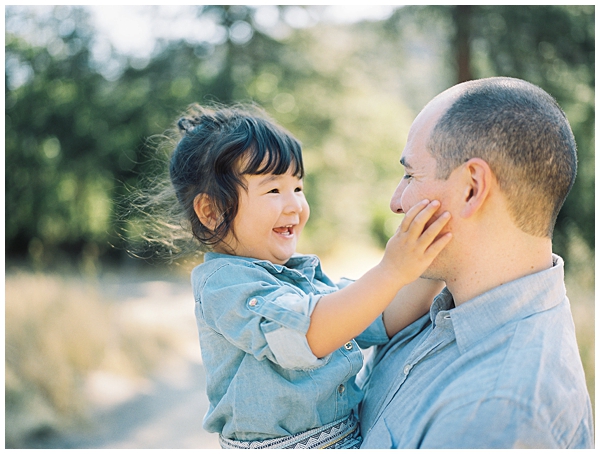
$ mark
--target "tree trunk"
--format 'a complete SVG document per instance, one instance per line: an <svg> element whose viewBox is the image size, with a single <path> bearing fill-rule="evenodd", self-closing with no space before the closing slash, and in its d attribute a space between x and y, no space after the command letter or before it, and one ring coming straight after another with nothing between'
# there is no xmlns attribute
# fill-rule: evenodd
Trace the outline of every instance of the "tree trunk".
<svg viewBox="0 0 600 454"><path fill-rule="evenodd" d="M454 20L456 28L455 43L455 49L457 61L457 73L458 83L464 82L473 79L470 66L470 21L473 5L463 5L454 7Z"/></svg>

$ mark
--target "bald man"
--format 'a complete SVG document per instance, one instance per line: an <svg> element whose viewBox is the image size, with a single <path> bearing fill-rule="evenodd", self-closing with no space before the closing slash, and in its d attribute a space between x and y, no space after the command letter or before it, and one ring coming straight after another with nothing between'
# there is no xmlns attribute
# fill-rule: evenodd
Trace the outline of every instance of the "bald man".
<svg viewBox="0 0 600 454"><path fill-rule="evenodd" d="M439 214L449 210L452 217L442 233L452 231L453 239L421 277L444 281L447 287L435 298L429 314L409 325L376 351L361 380L366 394L360 408L363 448L593 448L592 412L565 287L563 260L552 252L552 235L556 217L575 179L577 164L575 141L565 114L550 95L532 84L513 78L490 78L458 84L437 96L423 109L412 124L400 161L406 172L391 200L392 211L403 214L422 199L440 200ZM392 318L395 314L388 312L383 317Z"/></svg>

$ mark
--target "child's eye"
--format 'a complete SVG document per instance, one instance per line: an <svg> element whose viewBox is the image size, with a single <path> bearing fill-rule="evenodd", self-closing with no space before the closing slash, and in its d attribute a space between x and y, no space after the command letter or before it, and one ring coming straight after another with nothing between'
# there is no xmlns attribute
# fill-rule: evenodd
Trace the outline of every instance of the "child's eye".
<svg viewBox="0 0 600 454"><path fill-rule="evenodd" d="M268 193L272 193L277 194L279 193L279 189L275 188L273 190L272 188L269 192L268 190Z"/></svg>
<svg viewBox="0 0 600 454"><path fill-rule="evenodd" d="M295 192L301 192L303 191L303 187L299 187L301 186L295 188Z"/></svg>

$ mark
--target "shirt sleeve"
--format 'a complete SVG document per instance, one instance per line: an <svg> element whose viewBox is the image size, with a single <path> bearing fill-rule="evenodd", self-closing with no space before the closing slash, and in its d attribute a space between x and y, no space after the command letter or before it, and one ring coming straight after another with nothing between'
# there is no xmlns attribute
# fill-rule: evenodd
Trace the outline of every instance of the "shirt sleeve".
<svg viewBox="0 0 600 454"><path fill-rule="evenodd" d="M310 324L310 317L321 295L307 294L293 286L283 285L265 270L257 267L227 264L212 273L206 280L199 294L201 314L207 325L225 337L233 345L260 360L267 359L287 369L310 369L318 367L327 362L328 357L320 359L313 354L306 339L306 333Z"/></svg>
<svg viewBox="0 0 600 454"><path fill-rule="evenodd" d="M386 332L382 314L380 314L377 319L358 336L355 339L361 348L367 348L376 345L382 345L386 343L390 340Z"/></svg>

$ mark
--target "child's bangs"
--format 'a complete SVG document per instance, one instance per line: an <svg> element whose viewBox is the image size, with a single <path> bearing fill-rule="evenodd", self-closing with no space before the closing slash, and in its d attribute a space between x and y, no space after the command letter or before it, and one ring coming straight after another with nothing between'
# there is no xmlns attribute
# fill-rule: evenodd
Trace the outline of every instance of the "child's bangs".
<svg viewBox="0 0 600 454"><path fill-rule="evenodd" d="M293 175L303 179L304 171L300 146L297 142L286 144L279 141L271 141L267 143L257 140L251 145L247 151L247 164L241 173L245 174L256 175L272 174L279 175L284 174L291 170Z"/></svg>

